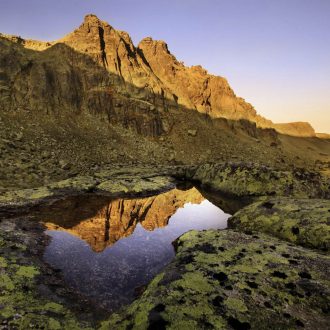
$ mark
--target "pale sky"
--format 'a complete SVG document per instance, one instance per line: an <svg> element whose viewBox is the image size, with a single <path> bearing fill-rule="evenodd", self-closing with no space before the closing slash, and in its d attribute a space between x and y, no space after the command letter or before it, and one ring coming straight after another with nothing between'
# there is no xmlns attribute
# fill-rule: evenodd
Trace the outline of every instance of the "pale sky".
<svg viewBox="0 0 330 330"><path fill-rule="evenodd" d="M201 65L214 74L226 77L237 95L242 97L254 105L258 113L276 122L309 121L318 132L330 132L330 0L94 0L0 0L0 32L19 35L23 37L45 40L56 40L79 26L86 14L94 13L117 29L128 31L136 45L145 36L164 40L168 43L170 51L187 65Z"/></svg>

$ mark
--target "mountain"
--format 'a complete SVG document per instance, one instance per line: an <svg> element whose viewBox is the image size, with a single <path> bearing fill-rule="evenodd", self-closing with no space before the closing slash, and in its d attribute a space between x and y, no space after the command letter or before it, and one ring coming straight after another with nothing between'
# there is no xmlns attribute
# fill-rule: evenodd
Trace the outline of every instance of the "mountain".
<svg viewBox="0 0 330 330"><path fill-rule="evenodd" d="M194 164L229 161L256 162L280 167L291 166L325 167L329 161L329 141L325 135L316 138L312 127L306 123L275 124L257 114L253 106L235 94L225 78L212 75L199 66L186 67L171 54L165 42L145 38L136 47L127 33L117 30L94 15L87 15L80 27L59 40L50 42L23 39L17 36L0 34L0 180L3 187L29 187L45 184L81 173L90 173L94 168L124 164L134 166L146 164Z"/></svg>
<svg viewBox="0 0 330 330"><path fill-rule="evenodd" d="M116 30L109 24L100 20L94 15L87 15L80 27L60 40L52 42L42 42L22 39L14 36L1 36L32 50L43 51L51 55L53 48L68 46L80 54L87 55L113 75L112 80L102 79L98 73L99 81L95 81L95 77L89 77L96 83L91 87L95 94L102 91L105 103L110 103L110 99L103 94L115 88L118 93L129 94L131 98L136 98L140 106L160 109L163 112L167 107L180 105L188 109L192 109L215 118L226 118L232 120L244 119L256 123L258 127L269 128L275 128L279 133L297 136L315 136L315 132L310 125L304 123L274 124L270 121L257 114L253 106L241 98L236 96L225 78L212 75L200 66L187 67L176 59L170 52L167 45L164 41L156 41L149 37L144 39L135 47L128 33ZM58 88L63 90L63 83L57 82L67 78L71 94L66 97L75 99L87 96L81 94L81 86L85 94L89 92L87 97L91 103L90 107L97 108L100 101L93 98L90 84L85 82L83 78L76 74L70 77L58 77L46 67L37 69L30 67L31 62L27 62L23 68L24 75L42 75L44 79L38 79L38 85L45 79L45 85L39 87L39 96L35 90L33 97L40 104L45 103L44 97L49 98L49 88L54 89ZM62 104L59 98L66 95L56 96L58 103L48 105L53 109ZM73 57L71 67L81 65L80 61L76 62ZM73 105L78 109L85 105L78 103ZM163 128L156 128L158 134ZM25 88L25 93L33 93ZM44 72L34 72L40 70Z"/></svg>

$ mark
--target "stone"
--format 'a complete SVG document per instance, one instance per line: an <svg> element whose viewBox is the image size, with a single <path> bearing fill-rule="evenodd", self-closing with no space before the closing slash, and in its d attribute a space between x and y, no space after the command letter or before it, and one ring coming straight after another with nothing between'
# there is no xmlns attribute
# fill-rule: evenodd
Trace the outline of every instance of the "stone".
<svg viewBox="0 0 330 330"><path fill-rule="evenodd" d="M235 213L228 221L228 226L237 230L251 233L262 232L299 245L324 251L329 251L330 247L330 200L310 199L278 198L267 198L251 204Z"/></svg>
<svg viewBox="0 0 330 330"><path fill-rule="evenodd" d="M187 179L191 179L200 183L206 187L224 194L239 197L248 197L267 196L271 195L276 196L307 198L330 198L330 179L317 172L303 169L300 172L296 169L283 171L255 164L246 164L243 162L236 162L225 164L202 164L192 173L187 173Z"/></svg>
<svg viewBox="0 0 330 330"><path fill-rule="evenodd" d="M61 169L66 170L70 169L70 167L71 167L69 163L63 160L60 160L59 163Z"/></svg>
<svg viewBox="0 0 330 330"><path fill-rule="evenodd" d="M188 130L187 134L188 132L188 136L189 135L193 137L195 137L197 134L197 130Z"/></svg>
<svg viewBox="0 0 330 330"><path fill-rule="evenodd" d="M160 324L170 329L206 329L265 329L271 327L278 329L304 327L308 329L322 329L327 327L329 316L326 312L328 308L330 293L328 283L330 264L329 256L321 255L310 250L294 246L262 234L254 235L247 235L229 230L210 230L202 232L191 231L183 235L174 243L177 253L172 263L148 285L141 297L119 313L113 315L102 324L105 329L144 329L159 328Z"/></svg>
<svg viewBox="0 0 330 330"><path fill-rule="evenodd" d="M171 153L168 158L168 162L169 161L171 162L175 160L175 154L173 153Z"/></svg>

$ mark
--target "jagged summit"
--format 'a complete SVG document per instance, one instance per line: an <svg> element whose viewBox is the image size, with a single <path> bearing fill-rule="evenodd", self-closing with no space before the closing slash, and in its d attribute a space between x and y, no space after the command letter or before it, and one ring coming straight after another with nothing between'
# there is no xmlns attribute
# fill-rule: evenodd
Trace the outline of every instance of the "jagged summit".
<svg viewBox="0 0 330 330"><path fill-rule="evenodd" d="M153 47L153 48L161 50L167 53L167 54L171 54L169 50L168 45L165 41L161 40L155 40L151 37L147 37L143 39L142 39L138 45L138 48L142 49L146 47Z"/></svg>
<svg viewBox="0 0 330 330"><path fill-rule="evenodd" d="M84 22L93 23L93 22L100 23L100 19L97 16L97 15L90 13L92 14L86 14L84 18Z"/></svg>

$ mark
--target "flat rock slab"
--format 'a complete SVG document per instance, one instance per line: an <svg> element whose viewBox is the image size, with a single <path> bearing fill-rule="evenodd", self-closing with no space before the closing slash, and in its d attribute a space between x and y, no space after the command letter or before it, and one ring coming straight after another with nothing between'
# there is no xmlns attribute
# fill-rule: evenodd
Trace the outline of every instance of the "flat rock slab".
<svg viewBox="0 0 330 330"><path fill-rule="evenodd" d="M329 251L330 247L330 200L310 199L301 199L285 198L270 198L256 202L242 209L229 219L228 226L247 233L258 232L263 232L299 245L322 250Z"/></svg>
<svg viewBox="0 0 330 330"><path fill-rule="evenodd" d="M140 298L120 314L116 314L103 324L102 329L300 329L326 329L330 321L329 313L330 301L330 258L319 253L283 242L265 235L247 235L230 230L212 230L202 232L192 231L182 236L176 241L177 255L174 261L152 281Z"/></svg>
<svg viewBox="0 0 330 330"><path fill-rule="evenodd" d="M18 212L22 211L22 207L27 207L35 205L45 201L54 200L67 196L93 192L114 197L127 197L133 195L141 195L141 196L159 193L169 190L175 187L175 180L168 174L169 170L162 170L158 175L155 169L146 168L126 169L109 171L101 171L97 172L92 176L77 176L44 186L38 188L9 191L0 194L0 213L7 214L9 211Z"/></svg>
<svg viewBox="0 0 330 330"><path fill-rule="evenodd" d="M330 198L330 181L328 177L323 176L319 173L302 169L283 170L279 170L261 165L254 164L234 163L220 164L206 164L199 166L194 171L186 170L186 178L197 181L213 190L235 196L283 196L301 198Z"/></svg>

